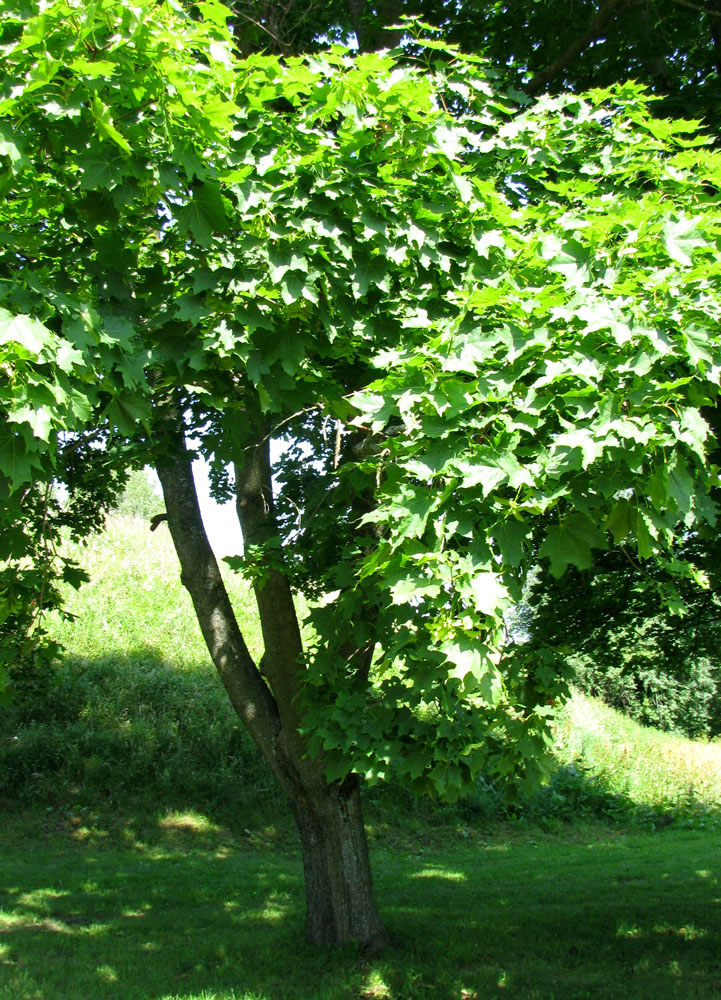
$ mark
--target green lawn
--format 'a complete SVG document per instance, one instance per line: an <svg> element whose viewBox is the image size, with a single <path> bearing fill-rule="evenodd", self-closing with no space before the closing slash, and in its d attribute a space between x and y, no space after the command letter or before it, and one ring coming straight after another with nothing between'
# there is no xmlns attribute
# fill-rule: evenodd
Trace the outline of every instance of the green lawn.
<svg viewBox="0 0 721 1000"><path fill-rule="evenodd" d="M721 997L721 744L697 742L643 728L590 699L575 696L558 723L557 771L549 786L515 811L503 808L499 791L490 787L455 807L412 801L399 787L368 791L365 801L379 904L395 942L380 958L314 952L304 944L302 872L291 818L231 711L206 656L166 537L120 519L82 554L94 581L72 598L76 621L54 624L67 656L49 688L10 708L0 717L0 1000L448 1000L664 1000ZM235 578L231 582L250 642L257 649L261 642L246 586Z"/></svg>
<svg viewBox="0 0 721 1000"><path fill-rule="evenodd" d="M396 943L379 958L367 959L350 950L338 954L316 953L304 944L302 925L303 897L300 859L291 845L236 838L179 818L146 843L136 836L83 844L64 831L27 830L23 843L17 825L2 853L0 900L0 999L5 1000L326 1000L348 998L527 1000L713 998L721 993L721 845L715 833L671 828L653 833L617 834L601 827L571 828L563 836L496 828L491 837L451 831L410 851L375 843L373 857L379 902Z"/></svg>

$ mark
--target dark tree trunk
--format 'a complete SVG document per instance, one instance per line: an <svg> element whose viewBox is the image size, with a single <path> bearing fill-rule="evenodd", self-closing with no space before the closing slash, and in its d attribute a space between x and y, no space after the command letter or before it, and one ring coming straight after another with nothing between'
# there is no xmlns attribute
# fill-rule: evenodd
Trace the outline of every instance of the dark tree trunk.
<svg viewBox="0 0 721 1000"><path fill-rule="evenodd" d="M318 946L337 946L349 941L358 941L369 953L378 950L386 943L387 934L376 907L373 891L367 843L362 816L358 780L354 777L341 784L334 783L306 798L301 796L291 805L300 834L305 878L306 902L306 926L308 939Z"/></svg>
<svg viewBox="0 0 721 1000"><path fill-rule="evenodd" d="M399 44L402 37L402 31L394 28L404 11L404 0L384 0L372 5L366 0L344 0L360 50L366 52L387 48L393 48Z"/></svg>
<svg viewBox="0 0 721 1000"><path fill-rule="evenodd" d="M169 527L181 567L181 580L191 597L206 644L235 710L284 791L299 829L306 882L306 929L309 942L319 946L338 946L354 940L367 950L377 950L387 937L375 904L357 777L330 784L326 781L321 761L307 759L307 748L301 735L298 697L302 677L300 632L287 579L278 568L270 568L256 592L265 646L261 671L252 659L239 628L202 522L191 466L178 418L164 427L164 434L172 443L175 462L157 465L165 502ZM249 452L246 464L237 470L238 510L246 544L261 544L273 535L271 482L267 440Z"/></svg>

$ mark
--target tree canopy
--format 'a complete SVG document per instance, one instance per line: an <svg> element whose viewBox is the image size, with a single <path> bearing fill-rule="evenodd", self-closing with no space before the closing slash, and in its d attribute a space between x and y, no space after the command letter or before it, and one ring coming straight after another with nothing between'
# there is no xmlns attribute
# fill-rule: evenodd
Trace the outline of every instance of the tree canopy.
<svg viewBox="0 0 721 1000"><path fill-rule="evenodd" d="M189 13L179 4L144 1L129 7L56 0L5 5L0 15L3 60L0 83L3 251L0 290L0 467L6 563L1 599L9 622L34 543L20 532L28 494L64 480L73 447L110 470L152 461L161 479L171 532L208 646L234 705L295 806L301 830L324 777L338 796L394 771L416 789L455 798L482 772L537 779L554 703L566 687L551 651L524 652L510 643L506 624L537 551L557 576L622 542L639 562L655 559L676 577L705 579L678 551L679 526L716 525L710 493L719 473L706 459L712 436L701 409L717 403L720 371L719 157L697 124L654 117L652 98L636 83L529 101L496 88L483 60L450 47L420 24L409 53L352 53L338 46L308 57L236 56L222 4L208 0ZM237 628L199 518L189 463L196 452L213 463L217 495L235 495L246 549L231 565L254 583L265 644L262 662L254 663ZM309 931L320 942L381 933L374 913L360 926ZM302 642L290 589L313 597L309 637ZM318 834L328 816L323 805L307 838L306 873L311 882Z"/></svg>
<svg viewBox="0 0 721 1000"><path fill-rule="evenodd" d="M337 768L378 768L377 739L388 740L386 756L403 760L403 745L438 745L437 724L416 716L423 705L453 719L466 699L482 758L494 730L534 733L533 714L514 718L532 667L504 654L504 613L517 597L536 516L557 513L539 550L556 572L589 565L592 552L632 536L639 559L670 545L677 520L712 519L700 405L714 401L717 384L717 158L690 126L650 119L647 100L636 86L541 101L524 111L491 89L477 60L420 38L427 66L403 69L387 54L352 56L338 49L309 60L256 57L236 65L220 5L204 5L200 22L171 7L88 11L58 2L28 23L6 15L4 138L9 271L3 286L6 365L14 368L2 451L7 487L14 494L56 458L55 434L105 423L109 432L142 448L153 448L153 416L177 391L200 450L224 466L275 429L311 436L315 459L309 482L288 481L307 507L285 533L293 539L288 571L295 585L341 596L314 614L321 643L308 669L319 691L344 664L337 650L349 641L361 650L371 637L387 652L377 676L385 695L351 734L365 690L340 677L347 703L334 702L338 724L314 736L341 753ZM466 782L466 734L433 773L440 788ZM537 667L529 709L539 712L555 691L552 671ZM273 534L247 553L250 573L279 555ZM426 751L404 762L413 779L427 775ZM179 33L186 37L193 58L176 58ZM405 735L398 734L397 706L403 708Z"/></svg>
<svg viewBox="0 0 721 1000"><path fill-rule="evenodd" d="M721 64L721 2L715 0L569 0L562 6L552 0L497 0L493 3L464 0L450 4L444 0L343 0L312 0L302 5L282 0L231 0L233 31L245 53L261 48L273 53L297 54L321 48L329 42L354 37L362 51L397 45L402 33L398 29L402 15L419 17L441 29L446 39L485 58L501 83L535 96L546 92L579 91L633 79L643 83L663 98L664 113L675 116L704 118L712 127L717 122Z"/></svg>

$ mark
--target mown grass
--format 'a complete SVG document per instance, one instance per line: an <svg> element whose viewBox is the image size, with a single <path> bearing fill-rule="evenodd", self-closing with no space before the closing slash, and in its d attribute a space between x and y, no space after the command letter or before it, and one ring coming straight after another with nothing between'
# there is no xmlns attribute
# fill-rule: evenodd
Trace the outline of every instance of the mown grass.
<svg viewBox="0 0 721 1000"><path fill-rule="evenodd" d="M721 852L717 841L697 831L669 830L654 834L612 835L587 830L565 838L515 832L461 841L449 832L444 844L399 851L377 846L373 853L377 898L395 942L380 958L366 958L350 947L337 954L315 952L305 944L302 932L302 870L297 852L232 840L202 828L194 834L190 820L184 831L151 846L136 837L125 845L83 846L53 834L4 850L0 911L0 1000L360 1000L364 998L466 1000L612 998L712 998L721 990Z"/></svg>
<svg viewBox="0 0 721 1000"><path fill-rule="evenodd" d="M557 773L533 799L509 810L497 785L481 782L471 799L451 807L414 800L400 788L367 789L366 808L379 904L396 941L386 954L372 961L351 949L333 955L313 953L304 943L302 873L292 821L265 768L239 725L210 665L167 537L139 523L117 521L82 557L94 580L70 600L77 620L53 625L68 653L54 678L0 715L0 1000L134 1000L297 1000L360 998L471 1000L475 998L709 998L721 992L721 858L719 823L721 745L696 743L637 726L588 698L574 697L558 724ZM228 574L243 627L256 654L261 641L248 590Z"/></svg>

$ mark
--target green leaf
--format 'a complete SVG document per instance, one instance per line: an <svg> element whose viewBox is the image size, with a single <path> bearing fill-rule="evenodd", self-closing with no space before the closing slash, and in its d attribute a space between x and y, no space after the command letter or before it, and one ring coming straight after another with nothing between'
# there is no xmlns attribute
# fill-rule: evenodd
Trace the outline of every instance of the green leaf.
<svg viewBox="0 0 721 1000"><path fill-rule="evenodd" d="M539 557L549 557L552 575L560 577L570 564L582 569L588 569L592 564L592 548L603 549L607 548L604 534L588 516L579 512L575 512L564 517L560 523L551 527L547 533L544 541L539 550Z"/></svg>
<svg viewBox="0 0 721 1000"><path fill-rule="evenodd" d="M12 172L15 173L19 172L24 166L29 165L29 161L26 156L22 145L18 136L16 136L10 128L4 126L0 126L0 157L6 157L9 159Z"/></svg>
<svg viewBox="0 0 721 1000"><path fill-rule="evenodd" d="M470 591L472 595L475 610L481 614L492 615L496 614L497 610L507 598L507 591L496 573L490 572L482 572L474 575L470 580Z"/></svg>
<svg viewBox="0 0 721 1000"><path fill-rule="evenodd" d="M287 271L283 276L280 284L281 296L282 300L288 305L292 304L302 298L305 284L304 278L299 274L293 271Z"/></svg>
<svg viewBox="0 0 721 1000"><path fill-rule="evenodd" d="M673 260L684 266L691 266L693 262L692 254L694 249L705 244L705 240L701 237L695 220L686 218L667 221L663 229L663 241L666 251Z"/></svg>
<svg viewBox="0 0 721 1000"><path fill-rule="evenodd" d="M694 482L682 458L676 453L669 468L668 475L668 493L675 503L677 509L680 514L686 514L690 509L695 490Z"/></svg>
<svg viewBox="0 0 721 1000"><path fill-rule="evenodd" d="M192 199L189 203L177 210L176 219L183 230L190 232L199 245L203 247L210 246L214 234L222 235L229 233L229 222L223 198L219 187L215 184L206 183L196 185Z"/></svg>
<svg viewBox="0 0 721 1000"><path fill-rule="evenodd" d="M648 528L646 518L642 513L639 513L635 530L637 542L637 549L639 557L644 560L652 557L654 550L651 535Z"/></svg>
<svg viewBox="0 0 721 1000"><path fill-rule="evenodd" d="M700 328L692 322L682 328L681 333L689 358L694 365L711 365L719 362L719 354L718 341L714 346L709 328ZM716 345L716 353L711 349Z"/></svg>
<svg viewBox="0 0 721 1000"><path fill-rule="evenodd" d="M630 534L634 532L637 518L635 509L626 499L620 499L615 504L607 518L604 525L606 529L612 532L615 544L619 544Z"/></svg>
<svg viewBox="0 0 721 1000"><path fill-rule="evenodd" d="M130 145L123 135L118 131L113 122L110 108L106 105L95 95L93 95L90 102L91 109L100 133L113 142L126 154L130 155L132 151Z"/></svg>
<svg viewBox="0 0 721 1000"><path fill-rule="evenodd" d="M505 564L512 567L518 567L524 560L525 556L524 547L528 539L529 529L527 524L513 519L509 519L498 524L492 528L492 535L501 551L501 555Z"/></svg>
<svg viewBox="0 0 721 1000"><path fill-rule="evenodd" d="M34 469L42 467L37 455L27 451L24 439L19 435L8 430L0 430L0 472L9 480L11 492L34 478Z"/></svg>
<svg viewBox="0 0 721 1000"><path fill-rule="evenodd" d="M389 509L394 521L393 528L393 539L400 540L407 538L419 538L424 533L428 519L433 510L437 507L439 498L434 491L420 487L405 485L391 503Z"/></svg>
<svg viewBox="0 0 721 1000"><path fill-rule="evenodd" d="M352 287L356 296L360 297L365 295L371 287L389 292L389 277L386 269L377 257L368 263L357 267L352 278Z"/></svg>
<svg viewBox="0 0 721 1000"><path fill-rule="evenodd" d="M28 355L40 356L45 348L53 342L54 338L52 333L36 319L26 315L13 315L5 309L0 308L0 345L13 342L23 348Z"/></svg>
<svg viewBox="0 0 721 1000"><path fill-rule="evenodd" d="M48 442L55 423L55 417L46 406L38 405L33 406L27 405L12 409L8 419L14 423L26 423L31 429L35 437L43 441Z"/></svg>

